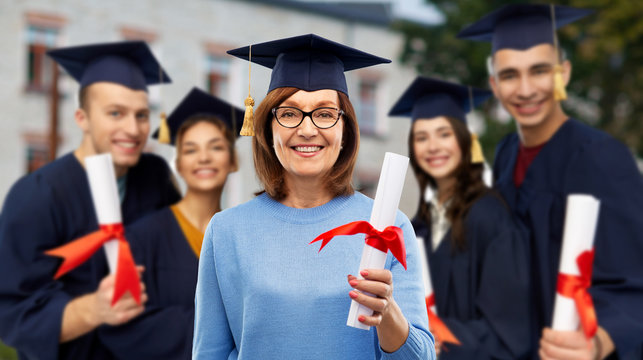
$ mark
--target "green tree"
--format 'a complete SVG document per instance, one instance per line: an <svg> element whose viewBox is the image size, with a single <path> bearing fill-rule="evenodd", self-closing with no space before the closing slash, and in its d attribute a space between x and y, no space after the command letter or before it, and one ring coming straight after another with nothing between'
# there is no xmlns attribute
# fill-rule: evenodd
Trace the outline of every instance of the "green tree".
<svg viewBox="0 0 643 360"><path fill-rule="evenodd" d="M565 27L558 31L560 42L573 66L572 79L568 87L569 100L562 104L569 114L608 132L628 145L637 156L643 156L643 116L643 33L643 2L626 0L560 0L556 4L595 9L596 13ZM443 13L445 20L442 24L431 27L405 22L394 23L394 28L403 33L406 39L400 60L415 67L420 74L439 77L484 88L488 87L486 60L490 53L490 44L457 39L456 35L462 28L502 5L525 1L433 0L433 4ZM513 122L503 123L494 120L491 111L495 106L494 102L488 102L485 108L487 128L481 139L486 158L492 160L495 144L505 135L515 129Z"/></svg>

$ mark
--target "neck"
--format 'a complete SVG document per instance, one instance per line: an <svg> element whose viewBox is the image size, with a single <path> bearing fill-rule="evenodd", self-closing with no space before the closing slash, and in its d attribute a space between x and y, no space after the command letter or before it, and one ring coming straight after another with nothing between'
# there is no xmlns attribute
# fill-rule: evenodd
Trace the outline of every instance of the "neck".
<svg viewBox="0 0 643 360"><path fill-rule="evenodd" d="M443 178L445 179L436 180L437 190L437 194L438 204L442 204L448 200L452 196L456 182L454 177Z"/></svg>
<svg viewBox="0 0 643 360"><path fill-rule="evenodd" d="M93 145L90 139L86 136L85 136L82 141L79 147L74 150L74 155L79 162L80 162L81 166L85 167L84 159L88 156L98 155L98 154ZM115 174L117 178L123 176L127 173L128 167L118 166L114 163Z"/></svg>
<svg viewBox="0 0 643 360"><path fill-rule="evenodd" d="M559 103L554 112L554 113L540 124L535 126L525 127L518 126L518 132L522 144L526 147L534 147L546 143L564 123L569 118L563 111Z"/></svg>
<svg viewBox="0 0 643 360"><path fill-rule="evenodd" d="M207 192L200 192L188 189L185 196L176 204L183 215L191 224L204 233L212 216L221 210L220 201L221 200L222 188L218 188Z"/></svg>
<svg viewBox="0 0 643 360"><path fill-rule="evenodd" d="M286 198L281 201L282 204L294 208L310 208L320 206L332 200L332 196L326 188L323 180L319 177L316 179L298 179L286 178L286 187L288 194Z"/></svg>

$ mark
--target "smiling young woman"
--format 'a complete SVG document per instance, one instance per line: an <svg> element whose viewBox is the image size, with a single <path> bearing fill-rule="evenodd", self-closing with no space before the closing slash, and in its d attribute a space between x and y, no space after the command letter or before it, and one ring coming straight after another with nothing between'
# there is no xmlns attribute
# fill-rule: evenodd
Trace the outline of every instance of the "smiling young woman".
<svg viewBox="0 0 643 360"><path fill-rule="evenodd" d="M419 184L422 195L429 186L435 195L430 200L421 196L418 211L412 222L416 235L424 245L438 315L461 344L440 344L438 351L445 347L449 350L440 352L441 359L463 359L522 358L528 351L529 332L523 321L528 317L528 291L526 253L526 244L515 225L511 215L501 198L485 185L482 178L484 162L477 140L467 128L466 113L491 96L490 92L426 77L418 77L409 87L390 111L390 115L411 117L412 124L408 142L410 162Z"/></svg>

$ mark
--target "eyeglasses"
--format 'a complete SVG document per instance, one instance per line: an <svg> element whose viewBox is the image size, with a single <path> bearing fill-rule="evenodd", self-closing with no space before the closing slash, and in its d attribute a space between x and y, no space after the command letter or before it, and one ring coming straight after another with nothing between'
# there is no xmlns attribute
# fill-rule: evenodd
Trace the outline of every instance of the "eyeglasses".
<svg viewBox="0 0 643 360"><path fill-rule="evenodd" d="M280 125L287 128L294 128L300 125L305 117L310 117L315 126L321 129L327 129L333 127L344 113L343 111L335 108L327 107L321 107L309 112L305 112L302 110L295 107L277 107L272 109L272 113Z"/></svg>

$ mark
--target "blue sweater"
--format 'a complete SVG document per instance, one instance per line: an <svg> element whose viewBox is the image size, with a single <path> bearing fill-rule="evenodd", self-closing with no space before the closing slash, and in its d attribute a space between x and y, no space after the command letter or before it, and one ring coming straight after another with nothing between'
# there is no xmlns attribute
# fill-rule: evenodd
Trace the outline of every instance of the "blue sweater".
<svg viewBox="0 0 643 360"><path fill-rule="evenodd" d="M408 271L388 253L386 268L392 271L394 280L394 297L409 323L409 335L404 345L393 353L385 353L380 349L375 327L365 331L347 326L346 322L351 300L348 293L351 289L346 275L357 273L364 243L364 235L342 236L335 239L320 252L318 243L309 246L310 241L323 232L352 221L369 219L374 200L358 193L347 197L338 197L319 207L304 209L289 208L263 194L244 204L217 214L211 220L205 235L200 259L195 302L196 306L193 359L435 359L433 336L429 333L423 295L418 250L413 229L407 217L398 211L396 225L403 229L406 247Z"/></svg>

